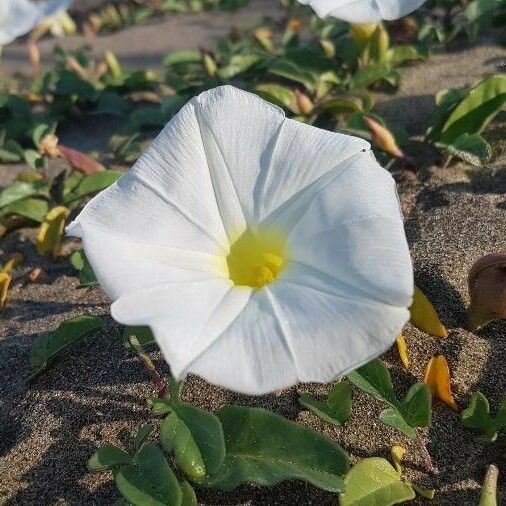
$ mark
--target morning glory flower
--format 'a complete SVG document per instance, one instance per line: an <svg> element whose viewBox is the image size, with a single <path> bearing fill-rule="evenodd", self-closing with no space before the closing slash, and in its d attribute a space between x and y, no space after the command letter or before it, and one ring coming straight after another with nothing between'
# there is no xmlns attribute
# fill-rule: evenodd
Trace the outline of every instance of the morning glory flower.
<svg viewBox="0 0 506 506"><path fill-rule="evenodd" d="M426 0L297 0L301 3L310 5L315 11L319 17L324 18L328 16L334 17L352 23L373 23L382 20L394 20L405 16L415 10L423 4Z"/></svg>
<svg viewBox="0 0 506 506"><path fill-rule="evenodd" d="M68 8L72 0L48 0L35 3L29 0L0 0L0 45L6 45L13 41L17 38L29 32L39 24L45 18L56 15L59 12Z"/></svg>
<svg viewBox="0 0 506 506"><path fill-rule="evenodd" d="M390 347L409 316L413 289L412 268L394 181L377 163L368 143L362 139L326 131L286 118L282 110L256 96L227 85L203 93L183 106L129 172L90 201L66 232L82 239L84 250L104 291L112 299L111 316L124 325L149 325L177 380L192 372L215 384L248 394L261 394L302 382L328 382L366 363Z"/></svg>

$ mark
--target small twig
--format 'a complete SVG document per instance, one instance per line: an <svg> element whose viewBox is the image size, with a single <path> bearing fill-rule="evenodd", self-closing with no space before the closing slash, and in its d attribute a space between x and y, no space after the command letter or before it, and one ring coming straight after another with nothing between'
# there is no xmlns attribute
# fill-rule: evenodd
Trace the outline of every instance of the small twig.
<svg viewBox="0 0 506 506"><path fill-rule="evenodd" d="M136 336L133 335L129 337L129 342L132 347L136 352L140 360L150 375L157 391L158 397L162 398L166 398L167 394L167 385L165 381L156 368L153 362L150 358L145 352L138 340Z"/></svg>

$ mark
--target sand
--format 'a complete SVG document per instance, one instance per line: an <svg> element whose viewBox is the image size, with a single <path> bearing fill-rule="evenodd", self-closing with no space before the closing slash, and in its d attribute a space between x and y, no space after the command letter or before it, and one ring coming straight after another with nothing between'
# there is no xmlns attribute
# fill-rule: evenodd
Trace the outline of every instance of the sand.
<svg viewBox="0 0 506 506"><path fill-rule="evenodd" d="M76 290L78 282L67 261L49 262L34 255L34 231L26 230L8 236L0 245L0 259L20 250L27 259L23 270L42 265L47 274L40 284L26 284L22 278L14 285L0 324L0 397L4 403L0 418L0 505L109 505L118 497L109 473L90 474L84 463L97 447L106 443L128 445L137 428L146 423L157 426L144 401L155 392L138 360L122 345L121 328L108 317L108 302L98 288ZM408 325L405 332L412 362L409 372L403 369L394 348L385 357L400 395L414 382L421 380L426 363L435 353L445 353L453 375L452 385L459 408L466 407L471 394L480 389L496 407L506 386L506 322L496 322L473 334L465 330L465 308L468 301L466 274L473 262L482 255L506 247L506 144L506 119L504 113L486 133L496 152L488 168L477 170L457 163L444 170L433 165L433 153L420 152L416 145L408 146L421 164L420 179L398 187L406 217L406 229L414 261L416 281L433 302L451 333L446 340L429 337ZM212 386L197 378L191 378L184 387L183 397L201 407L214 410L226 402L267 407L295 421L319 430L339 442L354 460L373 455L387 456L391 444L403 444L408 450L405 471L408 478L438 490L434 505L477 505L479 489L487 464L494 463L506 472L506 447L504 435L493 445L480 444L473 433L462 427L457 414L438 402L434 404L433 424L414 441L409 441L395 430L386 428L378 420L381 404L355 391L353 418L341 429L326 424L297 404L297 392L325 393L326 386L304 385L259 398L241 396ZM440 88L469 84L486 72L494 72L506 58L506 50L485 41L456 52L434 55L429 64L404 68L402 87L395 96L379 96L379 110L391 121L400 121L412 134L420 134L433 108L432 94ZM29 354L34 338L72 316L82 314L102 315L107 323L103 331L66 351L54 366L30 383L24 380L30 374ZM206 505L335 505L337 497L300 482L287 482L274 487L243 486L229 494L198 490L199 502ZM72 128L66 135L77 145L83 142L100 144L104 139L81 139ZM14 177L16 167L1 167L0 182L4 185ZM168 371L157 352L152 355L160 369ZM65 251L70 252L76 243L68 243ZM505 498L504 477L500 483Z"/></svg>

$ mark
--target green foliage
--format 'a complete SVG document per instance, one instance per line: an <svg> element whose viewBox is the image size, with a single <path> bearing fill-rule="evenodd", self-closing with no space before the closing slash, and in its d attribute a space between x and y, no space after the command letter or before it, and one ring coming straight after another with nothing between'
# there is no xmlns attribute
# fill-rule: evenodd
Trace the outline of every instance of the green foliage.
<svg viewBox="0 0 506 506"><path fill-rule="evenodd" d="M163 447L168 451L174 454L176 461L181 469L190 479L197 480L203 478L208 474L215 474L224 462L226 452L224 435L221 423L216 415L182 402L173 395L166 403L170 411L162 424L160 436Z"/></svg>
<svg viewBox="0 0 506 506"><path fill-rule="evenodd" d="M480 432L480 439L485 442L494 442L497 438L499 432L506 428L506 397L503 398L498 409L495 418L490 412L490 408L488 400L481 392L477 392L472 397L468 407L461 412L461 419L464 426L476 430Z"/></svg>
<svg viewBox="0 0 506 506"><path fill-rule="evenodd" d="M107 170L108 171L99 172L92 174L81 179L77 186L71 191L64 196L63 201L65 204L69 204L77 200L77 201L91 194L96 193L106 188L118 180L122 173L122 172Z"/></svg>
<svg viewBox="0 0 506 506"><path fill-rule="evenodd" d="M81 315L70 319L64 322L55 330L42 335L36 338L31 351L31 362L32 366L36 367L38 372L44 369L50 361L54 360L59 353L70 345L99 330L103 327L103 322L101 318L94 316Z"/></svg>
<svg viewBox="0 0 506 506"><path fill-rule="evenodd" d="M376 359L347 375L348 380L359 389L390 406L380 414L380 420L385 424L399 430L411 438L416 438L416 432L413 428L429 426L431 421L431 396L430 391L424 383L417 383L411 387L403 400L399 401L395 394L389 371L384 363L380 360Z"/></svg>
<svg viewBox="0 0 506 506"><path fill-rule="evenodd" d="M73 267L78 271L79 275L80 287L89 287L99 285L91 266L88 261L86 257L83 249L75 251L71 256L70 261Z"/></svg>
<svg viewBox="0 0 506 506"><path fill-rule="evenodd" d="M348 421L352 413L352 395L350 385L346 382L338 382L331 389L325 401L317 401L312 395L305 393L300 395L299 402L300 404L310 410L323 420L334 425L342 425Z"/></svg>
<svg viewBox="0 0 506 506"><path fill-rule="evenodd" d="M134 442L134 452L132 456L123 450L109 445L102 447L95 452L88 462L88 470L93 471L102 471L110 468L113 472L117 488L127 502L136 506L156 505L161 506L179 506L196 504L194 493L187 482L179 483L160 448L154 444L146 442L150 429L144 425L139 431Z"/></svg>
<svg viewBox="0 0 506 506"><path fill-rule="evenodd" d="M129 336L135 336L139 342L140 346L144 347L156 342L153 334L149 327L145 326L126 326L124 332L124 341L126 347L130 347L129 340Z"/></svg>
<svg viewBox="0 0 506 506"><path fill-rule="evenodd" d="M389 506L413 499L415 498L415 493L411 485L402 481L400 476L387 460L381 458L374 457L361 460L351 468L344 480L345 490L339 497L339 506L366 506L373 505Z"/></svg>
<svg viewBox="0 0 506 506"><path fill-rule="evenodd" d="M480 135L485 128L500 110L506 101L506 76L496 75L485 79L469 90L448 90L442 93L437 97L438 109L427 135L427 139L432 142L452 156L457 156L477 166L491 157L491 149L489 145Z"/></svg>
<svg viewBox="0 0 506 506"><path fill-rule="evenodd" d="M261 408L251 408L239 406L225 406L216 413L223 426L226 444L226 459L221 469L216 474L201 481L202 485L223 490L231 490L244 483L254 482L263 485L271 485L287 479L302 479L324 490L337 492L343 489L342 476L348 469L347 456L338 444L331 441L320 434Z"/></svg>

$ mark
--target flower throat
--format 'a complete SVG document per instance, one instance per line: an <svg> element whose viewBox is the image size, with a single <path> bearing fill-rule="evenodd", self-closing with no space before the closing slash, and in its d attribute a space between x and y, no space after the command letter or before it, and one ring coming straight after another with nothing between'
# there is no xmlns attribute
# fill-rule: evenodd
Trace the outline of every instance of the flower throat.
<svg viewBox="0 0 506 506"><path fill-rule="evenodd" d="M256 289L260 288L274 281L283 269L286 263L286 240L282 234L271 229L261 228L254 232L248 229L232 244L227 260L230 278L236 286L249 286Z"/></svg>

